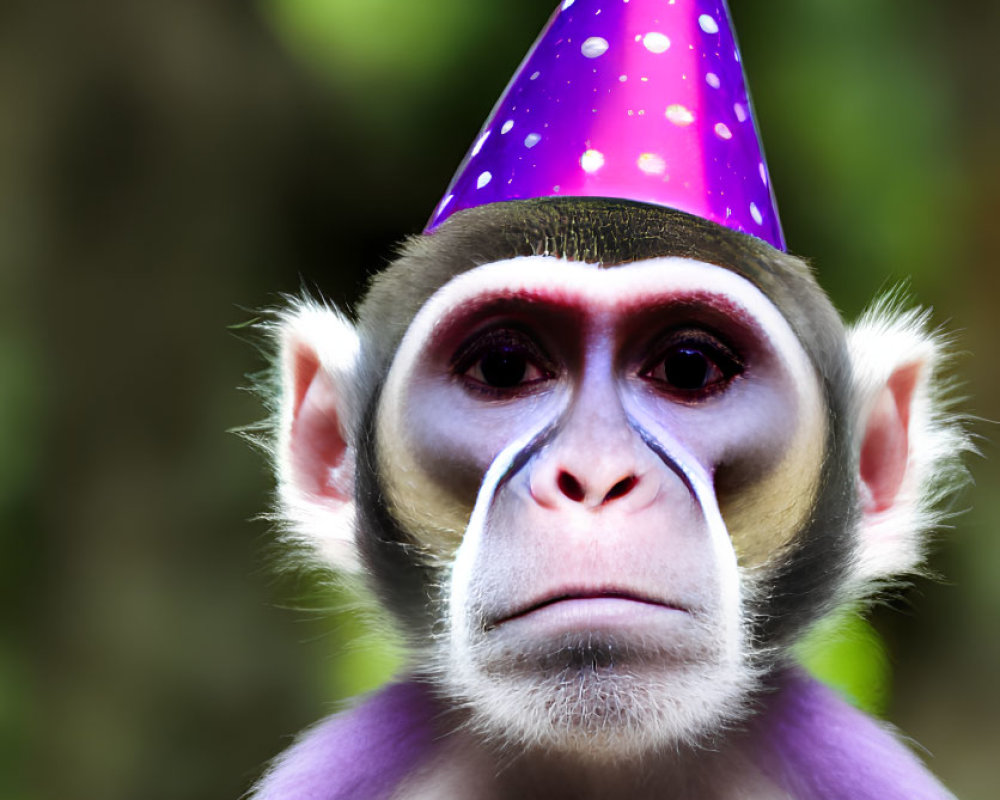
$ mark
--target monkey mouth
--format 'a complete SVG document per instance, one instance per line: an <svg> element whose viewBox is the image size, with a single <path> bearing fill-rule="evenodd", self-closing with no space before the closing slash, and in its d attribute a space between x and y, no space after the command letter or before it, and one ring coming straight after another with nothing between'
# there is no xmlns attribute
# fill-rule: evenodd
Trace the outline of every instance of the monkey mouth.
<svg viewBox="0 0 1000 800"><path fill-rule="evenodd" d="M555 614L571 614L584 620L593 615L597 620L608 621L620 614L634 614L641 606L652 611L660 610L687 613L691 613L691 609L684 605L626 590L607 589L595 590L563 591L546 596L539 600L487 620L485 631L534 615Z"/></svg>

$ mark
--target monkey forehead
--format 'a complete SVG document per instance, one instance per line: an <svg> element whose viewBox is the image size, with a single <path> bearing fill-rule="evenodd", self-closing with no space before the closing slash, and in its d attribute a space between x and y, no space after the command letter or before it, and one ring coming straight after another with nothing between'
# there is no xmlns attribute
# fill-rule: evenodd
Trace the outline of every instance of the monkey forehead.
<svg viewBox="0 0 1000 800"><path fill-rule="evenodd" d="M525 256L488 263L455 276L432 295L414 317L393 360L387 389L393 390L394 377L400 379L399 371L413 365L424 348L432 344L439 332L450 327L453 322L499 300L517 300L575 309L590 315L612 314L625 318L638 311L668 304L695 304L713 309L767 339L775 350L789 360L790 368L806 370L802 375L813 374L809 358L787 320L770 299L750 281L727 268L692 259L670 256L638 261L609 268L599 263L569 260L552 256Z"/></svg>

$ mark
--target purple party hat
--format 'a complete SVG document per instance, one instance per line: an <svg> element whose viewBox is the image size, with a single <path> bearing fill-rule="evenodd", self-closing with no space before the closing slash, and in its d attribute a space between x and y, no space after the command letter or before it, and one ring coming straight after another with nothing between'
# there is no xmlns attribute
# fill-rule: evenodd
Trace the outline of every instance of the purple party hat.
<svg viewBox="0 0 1000 800"><path fill-rule="evenodd" d="M641 201L684 211L761 238L782 251L785 245L725 0L563 0L514 76L461 165L425 230L428 234L456 211L496 202L553 196L605 197Z"/></svg>

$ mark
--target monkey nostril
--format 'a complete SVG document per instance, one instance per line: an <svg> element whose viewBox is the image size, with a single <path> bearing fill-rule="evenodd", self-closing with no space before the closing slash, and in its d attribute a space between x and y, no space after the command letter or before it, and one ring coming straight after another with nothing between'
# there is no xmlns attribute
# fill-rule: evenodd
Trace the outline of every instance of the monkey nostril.
<svg viewBox="0 0 1000 800"><path fill-rule="evenodd" d="M557 481L559 489L566 497L575 502L580 502L585 498L585 493L583 488L577 479L567 472L563 471L559 475Z"/></svg>
<svg viewBox="0 0 1000 800"><path fill-rule="evenodd" d="M606 503L624 495L631 491L638 481L637 477L633 475L625 478L616 483L609 491L604 498L602 503Z"/></svg>

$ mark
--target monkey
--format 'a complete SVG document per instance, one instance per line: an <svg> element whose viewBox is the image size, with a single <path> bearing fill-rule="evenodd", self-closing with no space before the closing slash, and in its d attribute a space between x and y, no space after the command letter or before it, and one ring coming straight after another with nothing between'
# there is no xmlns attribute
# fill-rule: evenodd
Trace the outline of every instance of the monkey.
<svg viewBox="0 0 1000 800"><path fill-rule="evenodd" d="M846 327L806 262L790 253L755 201L743 217L594 185L584 193L540 191L465 203L460 192L463 176L485 188L480 162L489 123L425 232L406 241L395 260L373 278L353 320L323 302L302 299L276 315L279 388L274 439L279 503L289 540L365 583L409 646L409 667L395 682L309 731L273 763L252 792L254 800L302 798L690 798L694 800L932 799L953 797L894 734L823 687L796 666L792 648L817 622L845 608L860 608L896 577L918 570L939 501L959 483L966 437L941 396L942 345L923 312L884 301ZM531 83L541 48L594 4L562 3L505 98ZM716 36L728 20L722 3L687 3L697 12L701 34ZM612 46L604 39L581 56L598 58ZM585 172L596 162L589 147L577 166ZM648 52L660 55L664 39L649 37Z"/></svg>

